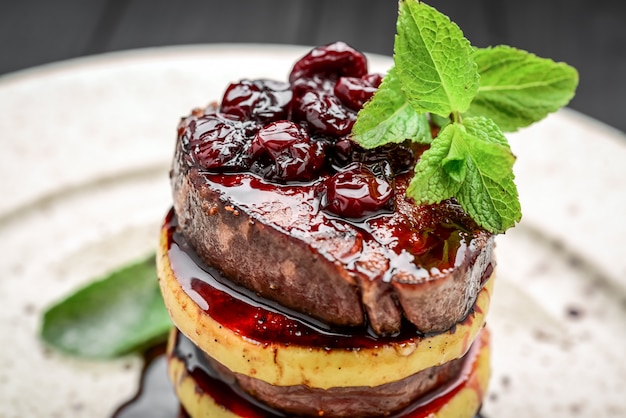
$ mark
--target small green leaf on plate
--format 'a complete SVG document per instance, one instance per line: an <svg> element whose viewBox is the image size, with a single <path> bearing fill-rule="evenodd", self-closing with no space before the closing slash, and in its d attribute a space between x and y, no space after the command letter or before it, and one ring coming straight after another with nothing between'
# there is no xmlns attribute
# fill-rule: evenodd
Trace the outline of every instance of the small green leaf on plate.
<svg viewBox="0 0 626 418"><path fill-rule="evenodd" d="M42 339L53 347L70 354L90 358L112 358L164 340L172 325L161 296L156 271L155 256L151 255L146 259L120 269L80 289L65 299L52 306L44 313L41 334Z"/></svg>

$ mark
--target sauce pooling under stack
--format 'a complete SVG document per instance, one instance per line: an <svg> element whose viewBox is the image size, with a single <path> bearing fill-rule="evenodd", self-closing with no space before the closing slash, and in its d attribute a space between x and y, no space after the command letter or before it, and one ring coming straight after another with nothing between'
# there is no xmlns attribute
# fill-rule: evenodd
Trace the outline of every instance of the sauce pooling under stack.
<svg viewBox="0 0 626 418"><path fill-rule="evenodd" d="M158 258L159 277L164 299L176 328L171 335L168 352L169 374L182 405L192 417L381 416L411 417L430 416L473 416L480 407L489 376L489 338L484 326L493 280L493 236L477 226L452 199L436 205L416 206L405 194L413 168L426 146L407 142L366 150L351 140L350 132L358 111L377 89L382 76L368 73L366 57L346 44L337 43L314 49L295 63L287 82L248 79L229 85L220 103L195 110L180 122L171 176L174 206L163 224Z"/></svg>

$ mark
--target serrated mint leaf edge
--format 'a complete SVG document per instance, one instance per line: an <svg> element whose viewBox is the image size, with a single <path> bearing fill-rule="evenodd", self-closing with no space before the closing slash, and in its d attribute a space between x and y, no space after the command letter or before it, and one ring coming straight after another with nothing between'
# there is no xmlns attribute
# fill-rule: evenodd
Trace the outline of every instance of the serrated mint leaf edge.
<svg viewBox="0 0 626 418"><path fill-rule="evenodd" d="M457 129L457 124L449 124L441 130L438 136L434 138L429 149L424 151L414 169L414 175L410 182L405 194L414 200L416 204L434 204L453 197L457 192L461 184L450 177L444 168L442 162L448 157L453 138Z"/></svg>
<svg viewBox="0 0 626 418"><path fill-rule="evenodd" d="M515 157L511 152L507 139L496 124L491 119L482 117L464 119L464 135L463 140L467 141L468 153L466 180L470 180L474 175L478 174L478 182L465 181L459 189L459 193L455 196L464 209L480 226L493 233L503 233L521 220L521 209L513 168ZM476 151L482 151L488 149L507 156L505 157L495 156L496 161L501 163L498 174L493 171L498 167L493 162L491 158L481 161L477 159ZM477 210L476 197L479 197L490 206L489 210ZM502 189L503 194L497 195L491 191ZM476 186L477 182L483 192L477 192ZM507 198L505 202L502 197Z"/></svg>
<svg viewBox="0 0 626 418"><path fill-rule="evenodd" d="M478 70L481 75L481 85L469 108L463 116L484 116L492 118L504 132L513 132L537 122L569 104L575 95L579 80L579 74L575 68L563 62L557 62L551 59L540 57L530 52L505 45L500 45L486 48L475 48L475 53ZM517 83L495 84L489 84L490 80L486 76L493 67L499 67L508 62L515 63L525 63L529 65L542 66L547 69L540 74L559 72L558 76L540 81L526 81ZM517 97L516 92L522 92L534 89L540 90L545 87L546 93L542 95L540 91L526 96L535 98L535 104L524 105L523 96ZM557 99L552 101L544 100L540 103L541 99L552 92L552 96L557 91L562 91ZM491 62L483 60L491 54L498 59ZM520 73L520 80L531 72ZM503 103L515 103L515 106L503 106Z"/></svg>
<svg viewBox="0 0 626 418"><path fill-rule="evenodd" d="M465 38L461 29L445 15L422 2L406 0L400 3L400 9L398 21L398 32L394 46L394 61L408 99L417 111L432 113L442 116L446 116L454 112L465 112L470 106L479 86L479 77L476 64L473 59L474 51L469 41ZM429 48L426 41L425 28L421 27L417 21L421 19L428 20L428 24L434 24L440 31L445 28L450 39L458 43L452 46L455 53L462 52L464 65L458 65L466 72L456 71L443 71L438 64L443 63L447 65L454 61L444 54L438 57L432 54L435 48ZM406 63L411 62L413 57L421 55L407 47L403 52L404 47L412 44L410 36L406 38L407 32L421 35L412 41L419 40L423 50L430 58L429 67L436 69L435 73L436 79L430 80L423 79L427 73L420 69L421 62L416 65L403 65L403 59L408 56ZM426 84L433 86L415 94L412 87L412 81L421 79ZM400 23L407 13L413 17L409 20L413 25L414 29L410 30L403 27ZM444 90L446 101L441 101L441 95L429 96L429 93L440 89ZM458 60L459 53L454 58Z"/></svg>
<svg viewBox="0 0 626 418"><path fill-rule="evenodd" d="M521 219L521 208L512 168L515 158L512 154L506 138L495 123L487 118L478 117L466 119L463 123L452 123L446 126L433 141L430 149L425 151L415 167L414 175L405 194L419 204L434 204L450 198L456 198L469 216L481 227L492 233L503 233ZM509 155L507 166L497 175L498 181L493 179L494 166L488 162L487 166L492 170L485 170L484 162L479 162L471 152L472 141L482 140L482 147L491 147ZM463 175L455 178L446 168L446 161L459 161L459 156L465 156ZM494 187L502 187L501 181L506 183L501 195L492 194ZM490 207L485 210L484 204L477 205L476 202L485 203ZM501 200L503 196L510 198L505 202ZM477 189L481 191L480 196L476 196ZM452 151L456 146L461 152ZM475 187L478 181L479 187Z"/></svg>
<svg viewBox="0 0 626 418"><path fill-rule="evenodd" d="M400 86L394 67L392 67L384 78L379 88L372 97L357 114L357 118L352 130L352 138L364 148L369 149L390 143L400 143L409 140L416 143L429 144L432 140L429 122L426 114L418 113L408 102L405 95ZM383 100L388 105L392 102L392 106L387 106L379 105ZM404 129L397 130L401 121L406 122L401 124ZM384 114L389 109L393 109L392 113ZM375 125L370 122L380 120ZM392 95L393 101L387 98ZM401 103L401 106L393 106Z"/></svg>

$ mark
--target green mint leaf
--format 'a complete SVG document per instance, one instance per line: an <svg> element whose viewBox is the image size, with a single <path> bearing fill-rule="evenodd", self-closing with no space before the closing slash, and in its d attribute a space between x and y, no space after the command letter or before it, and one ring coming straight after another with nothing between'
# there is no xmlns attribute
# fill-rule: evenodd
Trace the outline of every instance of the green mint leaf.
<svg viewBox="0 0 626 418"><path fill-rule="evenodd" d="M442 167L445 173L458 183L463 183L466 177L467 171L466 162L469 152L464 141L452 139L447 156L442 161Z"/></svg>
<svg viewBox="0 0 626 418"><path fill-rule="evenodd" d="M356 140L369 148L403 140L403 135L392 136L393 123L410 119L396 118L398 110L407 111L404 105L408 102L417 114L428 114L430 123L440 132L415 166L415 174L406 192L418 204L434 203L454 197L480 226L494 233L502 233L521 219L521 212L512 167L515 160L502 131L512 131L537 121L567 104L573 96L578 83L578 74L572 67L505 46L483 49L473 49L458 27L442 14L418 0L400 0L394 51L394 73L387 78L380 94L374 96L368 108L359 113L354 131Z"/></svg>
<svg viewBox="0 0 626 418"><path fill-rule="evenodd" d="M578 73L574 68L564 63L557 63L549 59L541 58L533 54L507 46L499 46L491 48L476 49L475 58L480 76L480 88L469 109L467 116L484 116L492 118L503 131L514 131L540 120L549 114L568 104L573 97L578 83Z"/></svg>
<svg viewBox="0 0 626 418"><path fill-rule="evenodd" d="M463 112L467 111L478 89L479 83L479 76L473 56L474 50L457 25L451 22L448 17L429 6L416 0L402 0L399 5L399 14L397 24L397 33L394 46L394 61L403 90L409 101L418 112L429 112L443 116L447 116L454 112Z"/></svg>
<svg viewBox="0 0 626 418"><path fill-rule="evenodd" d="M503 233L521 219L521 210L512 169L515 159L501 130L492 120L482 117L464 119L463 124L465 132L461 137L466 143L468 149L467 170L466 178L455 197L464 209L480 226L493 233Z"/></svg>
<svg viewBox="0 0 626 418"><path fill-rule="evenodd" d="M370 101L359 111L357 120L352 131L353 139L365 148L372 148L389 143L399 143L409 139L415 142L428 143L432 140L427 116L416 112L408 102L402 90L394 68L392 68L384 78L379 88Z"/></svg>
<svg viewBox="0 0 626 418"><path fill-rule="evenodd" d="M457 199L463 208L480 226L493 233L502 233L521 219L521 212L512 167L515 160L505 137L497 125L489 119L481 117L465 119L462 124L452 123L444 127L432 143L430 149L424 153L415 168L415 174L407 190L407 195L415 200L416 204L432 204L453 197Z"/></svg>
<svg viewBox="0 0 626 418"><path fill-rule="evenodd" d="M415 173L406 192L407 196L413 198L416 204L433 204L452 197L456 195L461 184L455 179L464 177L459 167L465 160L459 161L458 149L451 152L452 144L460 142L456 137L460 134L458 124L449 124L441 130L439 134L433 141L429 149L424 152L415 168ZM447 167L443 168L444 163Z"/></svg>
<svg viewBox="0 0 626 418"><path fill-rule="evenodd" d="M158 283L154 255L149 258L116 271L80 289L62 301L52 306L44 313L41 336L44 341L63 352L83 357L94 358L109 358L121 355L159 341L164 341L172 325L161 295Z"/></svg>

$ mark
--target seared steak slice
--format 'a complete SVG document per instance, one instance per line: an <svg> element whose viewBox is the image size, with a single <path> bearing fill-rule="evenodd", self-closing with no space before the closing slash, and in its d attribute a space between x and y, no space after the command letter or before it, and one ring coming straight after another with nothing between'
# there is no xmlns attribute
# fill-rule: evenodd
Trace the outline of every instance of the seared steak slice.
<svg viewBox="0 0 626 418"><path fill-rule="evenodd" d="M370 326L377 335L398 333L406 317L422 333L445 331L467 315L492 268L493 236L480 228L453 202L417 207L404 194L416 160L427 145L417 145L409 141L366 150L351 141L350 134L359 109L373 95L382 77L367 73L366 56L340 42L315 49L296 63L287 83L264 80L243 80L228 86L220 104L214 103L203 109L197 109L181 121L171 177L175 209L183 234L206 264L219 268L231 280L283 305L336 326Z"/></svg>
<svg viewBox="0 0 626 418"><path fill-rule="evenodd" d="M210 172L194 163L179 136L171 175L174 205L182 232L198 254L207 264L218 267L231 280L285 306L337 326L370 326L379 335L399 332L405 317L424 333L448 330L467 315L484 283L493 269L493 236L475 227L472 221L452 202L418 207L404 196L409 176L399 174L392 183L395 193L393 209L359 221L347 220L322 211L315 190L328 175L323 173L317 178L306 183L276 184L249 172L225 173Z"/></svg>

